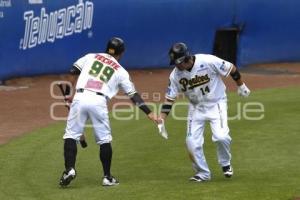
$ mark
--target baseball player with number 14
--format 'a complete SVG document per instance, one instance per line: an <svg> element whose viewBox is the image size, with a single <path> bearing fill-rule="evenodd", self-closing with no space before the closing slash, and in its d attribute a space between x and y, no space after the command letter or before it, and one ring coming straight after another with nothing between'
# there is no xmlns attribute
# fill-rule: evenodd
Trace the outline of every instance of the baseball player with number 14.
<svg viewBox="0 0 300 200"><path fill-rule="evenodd" d="M230 75L236 83L238 87L238 94L246 98L250 93L250 91L242 80L238 69L231 63L212 55L202 54L197 54L193 55L189 53L187 46L183 43L176 43L171 48L169 52L170 64L176 66L169 76L169 85L167 90L165 103L163 104L160 118L164 120L170 111L178 93L181 92L189 99L189 109L187 121L187 128L186 143L192 162L193 169L197 173L189 179L192 181L199 182L206 181L211 179L211 174L204 155L203 149L204 137L203 138L205 122L209 120L212 133L212 139L216 144L218 161L222 169L225 176L229 178L233 175L233 169L231 165L231 157L230 148L231 138L229 134L229 130L227 120L227 105L226 88L222 80L222 76L226 77Z"/></svg>

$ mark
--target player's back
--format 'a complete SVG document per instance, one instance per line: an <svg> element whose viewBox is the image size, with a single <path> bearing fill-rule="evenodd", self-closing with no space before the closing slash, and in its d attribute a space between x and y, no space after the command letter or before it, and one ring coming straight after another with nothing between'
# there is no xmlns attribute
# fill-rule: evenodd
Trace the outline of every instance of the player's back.
<svg viewBox="0 0 300 200"><path fill-rule="evenodd" d="M101 93L110 98L112 98L118 91L120 86L127 92L130 90L135 90L128 88L124 87L124 78L129 80L129 76L127 71L122 67L114 57L108 54L104 53L92 53L84 56L73 64L82 71L79 77L77 82L76 89L83 89ZM125 84L129 85L127 82Z"/></svg>

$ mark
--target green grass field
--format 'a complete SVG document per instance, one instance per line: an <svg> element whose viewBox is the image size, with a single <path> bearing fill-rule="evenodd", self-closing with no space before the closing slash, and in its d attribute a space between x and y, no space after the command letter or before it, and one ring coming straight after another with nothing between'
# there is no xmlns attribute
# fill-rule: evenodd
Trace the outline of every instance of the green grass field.
<svg viewBox="0 0 300 200"><path fill-rule="evenodd" d="M169 134L169 140L165 140L159 136L156 127L141 114L142 120L122 121L111 120L114 139L113 144L114 155L113 153L112 173L121 181L119 186L107 188L101 186L102 169L98 156L98 147L94 142L91 128L86 130L88 139L89 147L85 149L78 148L77 167L78 176L67 189L62 189L57 185L63 169L63 144L62 135L65 124L61 123L33 132L0 147L0 200L7 200L21 199L52 200L70 199L75 200L92 199L151 200L167 199L178 200L200 200L286 200L300 197L300 130L299 120L300 106L300 88L295 88L275 89L254 91L249 99L242 99L234 93L229 94L229 116L237 116L239 106L243 107L250 102L260 102L264 107L264 113L249 113L251 105L247 107L249 116L253 117L264 114L264 118L258 121L248 120L243 116L238 120L229 120L233 140L232 147L234 175L231 179L225 179L217 163L215 146L211 140L211 134L208 126L206 130L205 152L207 160L213 174L212 180L204 183L192 183L187 180L193 173L185 146L186 121L176 121L170 117L167 122L167 127ZM177 114L184 117L187 108L178 107Z"/></svg>

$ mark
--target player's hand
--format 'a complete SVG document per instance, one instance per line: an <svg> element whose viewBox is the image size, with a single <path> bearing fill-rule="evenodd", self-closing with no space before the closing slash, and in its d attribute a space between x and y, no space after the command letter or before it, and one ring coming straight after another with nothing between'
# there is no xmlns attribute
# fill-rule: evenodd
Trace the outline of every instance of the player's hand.
<svg viewBox="0 0 300 200"><path fill-rule="evenodd" d="M249 96L251 91L249 89L245 84L244 82L243 84L238 87L238 92L237 90L238 95L244 97L248 97Z"/></svg>
<svg viewBox="0 0 300 200"><path fill-rule="evenodd" d="M149 119L153 121L154 123L158 124L159 122L158 116L154 113L152 112L147 115Z"/></svg>
<svg viewBox="0 0 300 200"><path fill-rule="evenodd" d="M165 121L166 117L167 119L167 114L165 113L161 113L159 117L159 119L162 119L160 120Z"/></svg>
<svg viewBox="0 0 300 200"><path fill-rule="evenodd" d="M86 148L88 145L87 143L84 135L81 135L81 136L79 141L82 148Z"/></svg>
<svg viewBox="0 0 300 200"><path fill-rule="evenodd" d="M65 96L64 101L66 105L65 106L69 108L70 108L70 106L72 102L73 98L71 97L66 97Z"/></svg>

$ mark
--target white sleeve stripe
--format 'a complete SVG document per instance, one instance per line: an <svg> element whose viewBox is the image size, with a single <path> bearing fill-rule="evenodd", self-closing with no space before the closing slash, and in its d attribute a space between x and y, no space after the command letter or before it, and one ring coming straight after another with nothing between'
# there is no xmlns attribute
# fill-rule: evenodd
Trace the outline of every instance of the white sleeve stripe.
<svg viewBox="0 0 300 200"><path fill-rule="evenodd" d="M231 64L230 68L225 76L226 77L229 75L232 70L233 66L233 64Z"/></svg>
<svg viewBox="0 0 300 200"><path fill-rule="evenodd" d="M80 66L76 64L72 65L78 69L78 70L82 71L83 70L79 67Z"/></svg>
<svg viewBox="0 0 300 200"><path fill-rule="evenodd" d="M171 101L175 101L176 98L173 98L169 96L165 95L165 98L171 100Z"/></svg>
<svg viewBox="0 0 300 200"><path fill-rule="evenodd" d="M137 94L137 91L133 91L126 94L129 96L131 96L135 94L136 92Z"/></svg>

